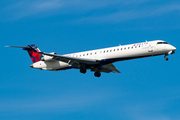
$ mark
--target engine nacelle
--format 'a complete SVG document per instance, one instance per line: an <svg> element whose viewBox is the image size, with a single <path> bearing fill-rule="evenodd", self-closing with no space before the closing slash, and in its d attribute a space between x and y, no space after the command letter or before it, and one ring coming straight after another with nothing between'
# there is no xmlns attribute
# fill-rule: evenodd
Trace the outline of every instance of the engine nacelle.
<svg viewBox="0 0 180 120"><path fill-rule="evenodd" d="M53 59L52 60L53 56L50 56L44 55L44 57L40 59L43 61L52 61ZM49 53L52 54L58 54L54 52L51 52L53 53Z"/></svg>

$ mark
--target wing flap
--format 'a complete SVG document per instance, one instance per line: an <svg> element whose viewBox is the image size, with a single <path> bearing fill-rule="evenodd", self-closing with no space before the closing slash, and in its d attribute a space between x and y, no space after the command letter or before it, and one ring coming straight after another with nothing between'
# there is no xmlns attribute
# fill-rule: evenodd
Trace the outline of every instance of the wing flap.
<svg viewBox="0 0 180 120"><path fill-rule="evenodd" d="M111 72L116 73L122 73L111 63L103 66L102 67L102 72L109 73Z"/></svg>

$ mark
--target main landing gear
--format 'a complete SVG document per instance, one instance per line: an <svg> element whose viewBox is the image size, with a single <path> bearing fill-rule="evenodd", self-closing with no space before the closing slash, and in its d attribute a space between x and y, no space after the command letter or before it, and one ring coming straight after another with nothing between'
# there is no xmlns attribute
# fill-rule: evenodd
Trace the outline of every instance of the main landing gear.
<svg viewBox="0 0 180 120"><path fill-rule="evenodd" d="M81 69L80 67L80 72L84 74L87 72L86 68L82 67ZM100 77L101 75L102 74L98 71L97 70L94 74L95 77Z"/></svg>
<svg viewBox="0 0 180 120"><path fill-rule="evenodd" d="M97 70L94 74L95 77L100 77L101 75L102 74L98 71Z"/></svg>
<svg viewBox="0 0 180 120"><path fill-rule="evenodd" d="M84 68L81 68L80 71L80 72L84 74L88 71Z"/></svg>

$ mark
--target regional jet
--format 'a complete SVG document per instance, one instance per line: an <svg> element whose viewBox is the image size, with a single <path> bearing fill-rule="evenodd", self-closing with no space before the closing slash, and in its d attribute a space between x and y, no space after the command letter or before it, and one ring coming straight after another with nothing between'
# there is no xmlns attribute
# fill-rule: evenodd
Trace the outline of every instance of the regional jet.
<svg viewBox="0 0 180 120"><path fill-rule="evenodd" d="M115 73L120 73L120 72L113 64L114 62L128 60L140 58L150 57L153 56L164 55L165 60L168 61L168 57L166 57L170 54L174 54L176 50L177 49L173 46L162 40L157 40L153 41L148 41L144 42L125 45L100 49L81 52L62 55L58 55L57 53L53 52L51 53L41 52L35 44L29 45L25 47L19 46L5 46L8 47L22 48L28 52L33 63L33 64L30 65L30 67L42 70L56 71L60 70L73 69L71 68L79 69L81 73L85 74L88 70L90 70L94 72L94 76L96 77L100 77L101 76L101 72L108 73L112 72Z"/></svg>

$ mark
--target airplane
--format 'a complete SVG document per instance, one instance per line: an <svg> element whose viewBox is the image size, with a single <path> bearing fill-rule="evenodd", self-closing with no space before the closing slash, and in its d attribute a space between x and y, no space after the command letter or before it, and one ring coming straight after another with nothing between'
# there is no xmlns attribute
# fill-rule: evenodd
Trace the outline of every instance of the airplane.
<svg viewBox="0 0 180 120"><path fill-rule="evenodd" d="M71 68L79 69L81 73L85 74L88 70L90 70L94 72L94 76L96 77L100 77L101 76L101 72L108 73L112 72L115 73L120 73L120 72L113 64L114 62L128 60L140 58L144 58L153 56L164 55L165 60L168 61L168 57L166 57L170 54L174 54L176 50L176 48L165 41L161 40L155 40L153 41L148 41L144 42L125 45L118 45L120 46L106 48L87 51L81 52L62 55L58 55L58 54L54 52L50 53L42 52L39 49L36 44L29 45L25 47L19 46L6 46L4 47L9 47L22 48L28 52L33 63L33 64L30 65L30 67L42 70L56 71L60 70L73 69Z"/></svg>

